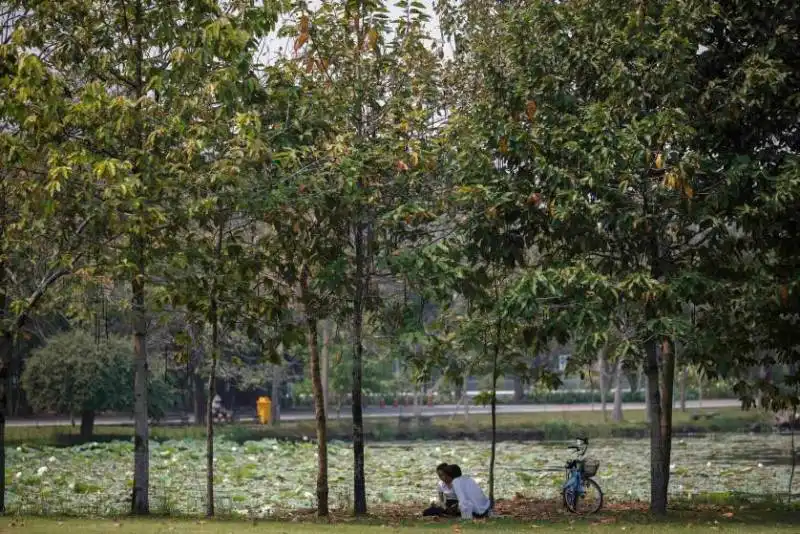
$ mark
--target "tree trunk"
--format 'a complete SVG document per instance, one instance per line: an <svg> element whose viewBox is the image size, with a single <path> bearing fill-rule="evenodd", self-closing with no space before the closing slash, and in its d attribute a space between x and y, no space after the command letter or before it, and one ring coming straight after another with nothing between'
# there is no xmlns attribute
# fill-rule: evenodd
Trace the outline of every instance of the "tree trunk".
<svg viewBox="0 0 800 534"><path fill-rule="evenodd" d="M468 422L469 418L469 414L470 400L468 393L469 377L469 371L466 371L463 378L462 391L462 397L464 405L464 412L465 422Z"/></svg>
<svg viewBox="0 0 800 534"><path fill-rule="evenodd" d="M280 389L283 378L283 365L273 365L273 376L271 392L272 399L271 408L271 425L278 425L280 422Z"/></svg>
<svg viewBox="0 0 800 534"><path fill-rule="evenodd" d="M132 282L134 324L134 423L135 427L134 446L134 479L132 499L132 514L137 515L149 514L149 431L148 408L148 361L146 341L147 329L147 320L145 304L145 272L143 260L139 260L138 271ZM140 242L137 246L143 249L144 245Z"/></svg>
<svg viewBox="0 0 800 534"><path fill-rule="evenodd" d="M6 330L0 336L0 514L5 514L5 491L6 487L5 482L6 463L5 452L5 438L6 420L8 405L8 394L6 386L5 376L9 368L8 364L10 357L12 344L13 340L10 332ZM5 304L5 295L0 292L0 315L5 315L7 312ZM1 278L4 273L0 273Z"/></svg>
<svg viewBox="0 0 800 534"><path fill-rule="evenodd" d="M84 410L81 414L80 436L82 440L87 441L91 439L93 435L94 424L95 420L95 412L92 410Z"/></svg>
<svg viewBox="0 0 800 534"><path fill-rule="evenodd" d="M524 386L523 382L521 378L515 376L513 380L514 393L513 394L513 402L521 402L524 397Z"/></svg>
<svg viewBox="0 0 800 534"><path fill-rule="evenodd" d="M207 399L205 398L206 386L198 370L195 370L192 375L192 379L194 391L193 398L193 404L195 423L199 425L206 423L206 409Z"/></svg>
<svg viewBox="0 0 800 534"><path fill-rule="evenodd" d="M612 420L615 422L623 422L623 396L622 391L623 369L623 362L622 358L619 358L615 365L614 385L615 385L613 410L612 415Z"/></svg>
<svg viewBox="0 0 800 534"><path fill-rule="evenodd" d="M204 357L204 351L202 343L202 337L203 323L193 322L189 326L188 330L191 342L191 349L189 357L189 365L191 374L190 378L192 390L192 400L194 416L194 423L198 425L206 423L206 401L205 394L207 385L202 378L200 371Z"/></svg>
<svg viewBox="0 0 800 534"><path fill-rule="evenodd" d="M317 321L308 294L308 272L304 267L301 280L301 296L304 310L307 342L310 359L312 386L314 400L318 454L318 466L316 490L317 496L317 515L322 517L329 515L328 502L329 491L328 484L327 424L323 389L322 385L320 365L320 354L318 340Z"/></svg>
<svg viewBox="0 0 800 534"><path fill-rule="evenodd" d="M688 370L688 366L684 364L681 371L680 388L680 408L681 412L687 412L687 392Z"/></svg>
<svg viewBox="0 0 800 534"><path fill-rule="evenodd" d="M353 358L352 381L352 406L354 481L354 514L363 516L367 511L365 480L363 415L362 410L362 388L363 354L362 331L364 307L366 267L365 234L364 224L359 221L355 226L355 288L353 304Z"/></svg>
<svg viewBox="0 0 800 534"><path fill-rule="evenodd" d="M655 339L646 343L647 363L646 367L648 410L650 417L651 459L651 489L650 510L652 514L663 515L667 513L668 491L670 474L669 469L671 452L672 412L672 396L674 384L674 356L671 343L667 340L662 341L660 351Z"/></svg>
<svg viewBox="0 0 800 534"><path fill-rule="evenodd" d="M607 413L606 390L607 386L606 382L605 363L605 347L599 351L597 364L598 370L599 386L601 405L601 409L604 421L607 419Z"/></svg>
<svg viewBox="0 0 800 534"><path fill-rule="evenodd" d="M329 404L330 400L329 385L329 369L331 333L331 326L328 320L322 321L322 345L320 353L320 361L321 381L323 396L324 410L326 414L329 413Z"/></svg>
<svg viewBox="0 0 800 534"><path fill-rule="evenodd" d="M697 381L698 391L698 408L702 410L703 400L703 378L699 371L698 372L698 377Z"/></svg>
<svg viewBox="0 0 800 534"><path fill-rule="evenodd" d="M206 412L205 417L207 434L206 439L207 452L206 457L206 516L213 517L215 513L214 476L214 429L213 402L211 402L216 394L216 373L218 358L219 341L218 336L218 321L216 318L216 304L212 302L212 315L215 317L212 325L212 339L211 362L207 389L209 402L206 403Z"/></svg>
<svg viewBox="0 0 800 534"><path fill-rule="evenodd" d="M212 412L213 408L213 400L216 394L216 372L220 351L219 320L219 289L216 280L220 272L220 265L225 226L225 222L218 222L214 259L214 281L211 287L209 313L209 321L211 325L211 365L209 373L207 402L206 407L206 427L207 431L206 442L207 449L206 482L206 515L212 518L215 514L214 471L214 420Z"/></svg>
<svg viewBox="0 0 800 534"><path fill-rule="evenodd" d="M489 494L490 508L493 508L495 503L494 494L496 447L497 440L496 437L496 403L497 381L499 373L498 364L500 350L502 337L502 316L498 316L496 327L496 332L495 345L493 353L492 370L491 409L491 423L492 427L491 438L490 466L489 471Z"/></svg>

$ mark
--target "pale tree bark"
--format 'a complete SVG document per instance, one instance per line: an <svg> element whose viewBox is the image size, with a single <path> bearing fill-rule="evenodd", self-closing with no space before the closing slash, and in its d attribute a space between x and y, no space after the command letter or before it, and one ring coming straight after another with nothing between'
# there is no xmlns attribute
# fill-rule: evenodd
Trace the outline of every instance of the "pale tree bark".
<svg viewBox="0 0 800 534"><path fill-rule="evenodd" d="M329 413L329 404L330 400L329 385L330 354L331 332L331 325L329 320L321 320L322 332L322 345L320 353L320 359L321 377L325 414Z"/></svg>
<svg viewBox="0 0 800 534"><path fill-rule="evenodd" d="M524 396L524 388L522 378L515 376L513 379L513 384L514 390L513 399L515 402L519 402L523 400Z"/></svg>
<svg viewBox="0 0 800 534"><path fill-rule="evenodd" d="M214 252L215 276L212 284L210 298L209 321L211 325L211 366L209 374L206 417L207 433L207 482L207 508L206 513L208 517L213 517L215 513L214 468L214 420L212 412L213 406L213 400L216 394L216 371L220 353L219 316L219 287L216 281L220 272L220 265L225 226L225 222L219 222L218 225Z"/></svg>
<svg viewBox="0 0 800 534"><path fill-rule="evenodd" d="M272 400L271 407L271 423L277 426L280 422L280 415L281 411L280 406L280 389L283 379L283 365L273 365L273 375L271 391ZM280 355L281 359L284 356Z"/></svg>
<svg viewBox="0 0 800 534"><path fill-rule="evenodd" d="M698 371L697 383L698 391L698 408L702 409L703 404L704 390L703 385L704 387L704 382L702 374Z"/></svg>
<svg viewBox="0 0 800 534"><path fill-rule="evenodd" d="M680 390L680 408L681 412L687 412L687 392L688 370L688 366L684 364L681 369Z"/></svg>
<svg viewBox="0 0 800 534"><path fill-rule="evenodd" d="M301 301L303 305L303 311L306 330L306 337L310 358L312 389L314 400L318 455L317 453L318 464L316 489L317 499L317 515L323 517L329 515L328 499L329 495L328 478L327 427L325 406L320 367L320 356L318 336L318 320L314 313L314 309L309 293L309 276L308 269L304 266L301 277Z"/></svg>
<svg viewBox="0 0 800 534"><path fill-rule="evenodd" d="M614 394L614 402L612 414L612 420L615 422L623 422L623 405L622 382L624 377L623 368L624 363L622 358L618 358L615 365L614 384L615 389Z"/></svg>
<svg viewBox="0 0 800 534"><path fill-rule="evenodd" d="M607 388L605 367L606 369L606 349L604 346L598 353L597 367L598 369L599 387L601 403L601 409L604 421L607 419L607 401L606 396Z"/></svg>

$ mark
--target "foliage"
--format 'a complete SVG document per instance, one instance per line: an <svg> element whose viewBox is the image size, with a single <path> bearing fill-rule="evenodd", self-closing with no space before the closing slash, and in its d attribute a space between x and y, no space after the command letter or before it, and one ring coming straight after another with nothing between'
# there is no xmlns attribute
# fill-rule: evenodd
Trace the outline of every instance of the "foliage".
<svg viewBox="0 0 800 534"><path fill-rule="evenodd" d="M23 376L23 386L35 410L65 414L80 414L84 412L131 411L133 407L133 353L129 339L115 336L99 341L85 331L76 330L60 334L49 339L45 345L33 351L27 362ZM154 418L163 417L172 404L174 394L158 375L152 375L150 379L149 412Z"/></svg>
<svg viewBox="0 0 800 534"><path fill-rule="evenodd" d="M11 450L10 509L31 513L41 508L43 486L52 490L46 502L51 512L74 509L88 497L73 488L93 488L90 493L102 495L95 513L112 516L124 509L130 478L118 475L125 472L133 445L122 441L67 448L22 448ZM243 511L258 517L314 505L314 480L306 474L313 470L315 444L303 442L291 443L266 440L237 443L219 440L216 445L218 452L218 493L221 502L231 502L229 512ZM785 459L788 436L753 436L739 435L720 440L713 438L687 438L676 443L673 495L685 497L713 492L756 494L784 491L787 469L774 461ZM366 462L371 473L386 483L368 488L369 502L376 505L383 503L426 503L436 495L435 465L443 461L456 462L485 488L489 442L434 441L421 444L389 444L366 449ZM497 495L511 499L516 493L541 498L555 498L564 476L560 469L570 453L561 445L508 442L498 444ZM159 460L153 467L159 495L169 496L170 513L198 514L204 510L199 482L203 476L202 458L204 446L203 440L182 440L151 444ZM647 440L593 440L590 451L601 460L598 479L611 502L626 502L647 497L647 480L640 475L648 465ZM352 489L349 473L351 467L349 446L332 442L330 451L334 504L347 508L347 496Z"/></svg>

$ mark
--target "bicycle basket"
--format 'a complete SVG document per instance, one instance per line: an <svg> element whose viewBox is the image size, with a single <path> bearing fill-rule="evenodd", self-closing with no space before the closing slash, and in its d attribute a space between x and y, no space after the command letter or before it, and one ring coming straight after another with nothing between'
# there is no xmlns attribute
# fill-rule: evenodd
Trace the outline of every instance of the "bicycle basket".
<svg viewBox="0 0 800 534"><path fill-rule="evenodd" d="M583 461L582 470L582 474L586 477L592 477L596 475L599 468L599 460L592 458L588 458Z"/></svg>

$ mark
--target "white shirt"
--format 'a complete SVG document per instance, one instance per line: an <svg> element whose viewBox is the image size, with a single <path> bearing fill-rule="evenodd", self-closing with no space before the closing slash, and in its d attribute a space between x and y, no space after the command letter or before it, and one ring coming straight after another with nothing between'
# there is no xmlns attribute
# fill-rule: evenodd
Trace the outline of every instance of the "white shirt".
<svg viewBox="0 0 800 534"><path fill-rule="evenodd" d="M452 486L459 502L459 507L462 519L472 519L474 514L481 515L487 512L490 506L489 499L473 479L466 476L461 476L453 480Z"/></svg>
<svg viewBox="0 0 800 534"><path fill-rule="evenodd" d="M443 482L439 480L438 486L438 490L443 496L445 500L456 500L457 498L455 492L452 487L448 486Z"/></svg>

